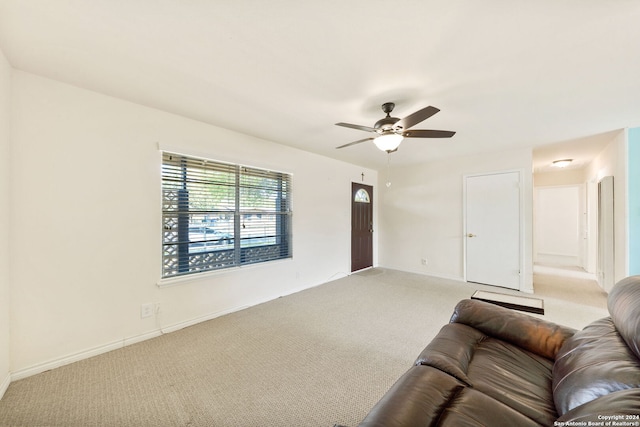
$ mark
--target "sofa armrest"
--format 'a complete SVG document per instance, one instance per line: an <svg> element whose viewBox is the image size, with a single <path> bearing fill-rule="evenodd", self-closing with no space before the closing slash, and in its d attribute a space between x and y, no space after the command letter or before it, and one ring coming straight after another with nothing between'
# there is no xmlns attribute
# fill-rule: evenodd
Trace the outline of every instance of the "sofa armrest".
<svg viewBox="0 0 640 427"><path fill-rule="evenodd" d="M605 421L618 421L618 425L638 425L640 414L640 388L633 388L613 392L609 394L601 396L596 399L574 408L566 413L558 419L555 425L559 426L594 425L617 425L615 424L596 424ZM589 424L590 421L594 423Z"/></svg>
<svg viewBox="0 0 640 427"><path fill-rule="evenodd" d="M566 339L572 336L577 330L563 326L519 312L482 301L469 299L460 301L454 310L450 323L462 323L477 329L486 334L518 346L546 358L554 360L558 351Z"/></svg>

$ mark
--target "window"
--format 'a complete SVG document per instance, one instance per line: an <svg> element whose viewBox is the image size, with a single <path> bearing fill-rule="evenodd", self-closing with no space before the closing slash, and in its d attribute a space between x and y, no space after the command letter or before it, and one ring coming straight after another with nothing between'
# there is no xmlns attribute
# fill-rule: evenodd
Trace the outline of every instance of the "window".
<svg viewBox="0 0 640 427"><path fill-rule="evenodd" d="M354 197L354 201L356 202L363 203L370 203L370 198L368 192L364 189L359 189L356 193Z"/></svg>
<svg viewBox="0 0 640 427"><path fill-rule="evenodd" d="M163 250L162 277L166 278L219 269L292 257L291 240L291 176L287 174L235 165L164 152L162 164L163 231Z"/></svg>

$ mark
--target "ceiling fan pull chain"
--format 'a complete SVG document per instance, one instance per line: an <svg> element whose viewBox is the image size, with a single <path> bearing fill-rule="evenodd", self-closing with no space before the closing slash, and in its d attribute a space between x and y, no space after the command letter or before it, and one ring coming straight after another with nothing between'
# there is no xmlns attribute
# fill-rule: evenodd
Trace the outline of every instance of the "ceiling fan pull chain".
<svg viewBox="0 0 640 427"><path fill-rule="evenodd" d="M388 189L391 185L390 176L390 157L391 153L389 151L387 154L387 177L386 186Z"/></svg>

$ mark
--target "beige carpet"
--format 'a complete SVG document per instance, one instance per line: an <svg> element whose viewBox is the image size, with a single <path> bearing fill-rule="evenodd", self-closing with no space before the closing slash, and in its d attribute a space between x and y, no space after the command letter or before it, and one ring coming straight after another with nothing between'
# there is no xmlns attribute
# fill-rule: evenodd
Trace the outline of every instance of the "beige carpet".
<svg viewBox="0 0 640 427"><path fill-rule="evenodd" d="M409 367L420 351L448 320L455 305L460 299L467 298L477 289L503 290L390 270L373 269L150 340L12 383L0 403L0 426L34 427L39 426L138 426L332 426L336 424L355 426L401 374ZM546 319L581 328L591 321L606 316L606 296L594 282L536 274L536 296L545 299Z"/></svg>

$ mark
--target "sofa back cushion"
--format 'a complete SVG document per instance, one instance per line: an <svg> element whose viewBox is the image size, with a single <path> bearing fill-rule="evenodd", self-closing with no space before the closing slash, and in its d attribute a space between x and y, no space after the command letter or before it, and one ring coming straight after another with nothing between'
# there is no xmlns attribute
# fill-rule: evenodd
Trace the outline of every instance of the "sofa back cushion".
<svg viewBox="0 0 640 427"><path fill-rule="evenodd" d="M459 302L455 308L450 322L464 324L476 329L487 335L510 343L548 359L554 360L558 351L566 339L574 334L576 330L503 307L482 301L467 299Z"/></svg>
<svg viewBox="0 0 640 427"><path fill-rule="evenodd" d="M616 284L610 293L608 299L608 309L616 328L628 346L639 359L640 357L640 276L631 276L620 281Z"/></svg>
<svg viewBox="0 0 640 427"><path fill-rule="evenodd" d="M557 412L561 416L576 407L616 391L640 387L640 361L631 350L616 329L611 318L605 318L594 322L565 341L557 355L552 374L553 396Z"/></svg>

